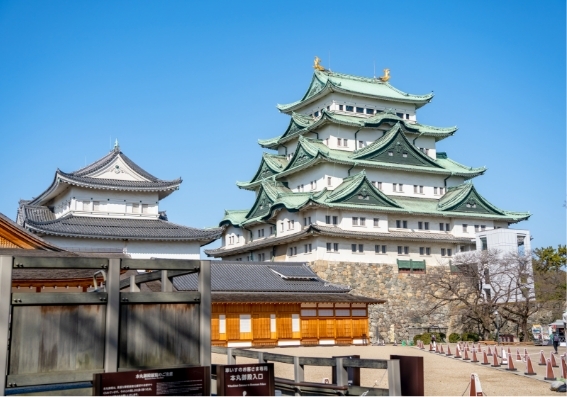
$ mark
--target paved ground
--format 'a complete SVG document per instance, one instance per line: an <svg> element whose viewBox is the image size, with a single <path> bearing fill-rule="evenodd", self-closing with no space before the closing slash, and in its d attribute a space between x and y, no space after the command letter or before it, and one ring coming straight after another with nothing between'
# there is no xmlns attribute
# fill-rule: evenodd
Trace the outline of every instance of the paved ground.
<svg viewBox="0 0 567 397"><path fill-rule="evenodd" d="M545 367L537 365L540 350L544 350L547 359L553 348L545 347L527 346L537 375L530 377L522 375L525 371L525 363L515 361L517 372L510 372L435 354L419 350L413 347L391 346L351 346L341 347L337 346L327 347L298 347L267 349L260 350L281 354L314 357L326 357L357 354L364 358L388 359L390 354L417 356L424 356L425 382L425 395L452 395L461 396L467 389L471 373L478 373L483 391L487 396L501 395L510 396L529 395L533 396L548 395L561 395L551 391L549 382L543 381ZM372 386L376 384L380 387L387 387L387 376L384 370L378 370L362 369L361 374L361 380L362 386ZM322 382L323 378L332 378L331 369L326 367L305 367L305 380L312 382ZM293 366L288 364L275 363L277 377L293 379ZM213 354L213 363L221 364L226 363L226 356ZM254 363L254 360L237 357L237 363ZM560 373L558 368L554 368L555 374L558 378ZM560 354L566 353L566 348L562 346ZM455 345L450 345L453 353ZM515 347L511 348L515 356Z"/></svg>

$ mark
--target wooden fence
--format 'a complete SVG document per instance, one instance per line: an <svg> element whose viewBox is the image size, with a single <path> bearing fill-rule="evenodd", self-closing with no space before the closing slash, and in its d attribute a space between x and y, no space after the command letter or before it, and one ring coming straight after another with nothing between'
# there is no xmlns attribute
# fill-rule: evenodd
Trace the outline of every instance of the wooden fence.
<svg viewBox="0 0 567 397"><path fill-rule="evenodd" d="M23 394L31 391L45 393L66 388L75 388L78 393L90 393L89 385L94 373L124 371L136 369L167 368L194 365L210 366L210 339L211 304L210 283L210 261L158 259L153 260L79 257L48 257L26 256L24 251L20 257L0 256L0 372L0 394ZM94 272L105 271L106 285L94 292L56 292L34 293L12 292L12 271L14 269L43 269L48 279L50 269L90 269ZM185 292L173 292L171 277L180 273L199 273L199 291ZM158 270L131 278L129 292L119 292L126 286L120 279L120 273L131 269ZM161 292L140 292L139 283L157 278L161 281Z"/></svg>
<svg viewBox="0 0 567 397"><path fill-rule="evenodd" d="M281 391L285 395L348 395L385 396L401 396L400 365L398 359L385 360L369 359L328 358L312 357L303 357L241 349L212 346L212 353L227 355L227 365L236 364L236 357L241 357L257 359L259 363L268 362L277 362L294 365L294 379L276 378L276 389ZM388 380L388 389L368 387L362 387L355 385L348 386L348 368L366 368L387 370ZM323 366L332 367L335 374L336 384L328 384L308 382L304 381L304 366Z"/></svg>

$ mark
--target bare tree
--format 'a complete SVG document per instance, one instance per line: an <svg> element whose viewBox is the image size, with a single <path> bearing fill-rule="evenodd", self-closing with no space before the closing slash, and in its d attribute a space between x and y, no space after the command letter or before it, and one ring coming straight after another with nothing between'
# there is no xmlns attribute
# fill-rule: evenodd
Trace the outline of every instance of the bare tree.
<svg viewBox="0 0 567 397"><path fill-rule="evenodd" d="M476 331L486 339L496 327L496 311L498 310L503 320L517 324L526 336L528 319L539 307L535 300L530 255L511 254L503 255L497 250L461 252L450 261L430 267L426 275L415 279L415 287L420 289L428 299L423 305L423 314L432 314L443 308L449 308L449 314L467 329Z"/></svg>

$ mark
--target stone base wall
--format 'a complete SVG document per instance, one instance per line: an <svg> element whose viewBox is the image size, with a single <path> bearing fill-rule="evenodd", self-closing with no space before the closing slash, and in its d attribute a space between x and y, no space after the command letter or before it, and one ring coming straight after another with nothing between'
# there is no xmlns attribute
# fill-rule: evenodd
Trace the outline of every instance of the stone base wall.
<svg viewBox="0 0 567 397"><path fill-rule="evenodd" d="M434 315L424 315L421 311L423 302L425 298L421 291L416 291L412 285L412 278L421 276L420 274L398 273L397 267L385 264L375 264L317 260L310 263L311 269L320 277L329 282L351 286L353 294L388 300L385 304L373 305L369 307L369 336L373 342L384 340L388 343L396 340L409 339L427 329L438 331L438 326L442 332L452 331L447 310Z"/></svg>

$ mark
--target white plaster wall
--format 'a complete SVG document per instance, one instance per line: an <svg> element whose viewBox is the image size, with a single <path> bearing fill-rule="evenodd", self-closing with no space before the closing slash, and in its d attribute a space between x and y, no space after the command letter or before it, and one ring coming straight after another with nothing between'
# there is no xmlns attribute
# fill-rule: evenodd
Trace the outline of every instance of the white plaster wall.
<svg viewBox="0 0 567 397"><path fill-rule="evenodd" d="M227 228L223 234L222 239L222 246L234 247L244 245L245 241L243 235L245 232L245 230L241 228L237 228L231 225ZM229 243L229 237L234 237L234 243L232 244Z"/></svg>
<svg viewBox="0 0 567 397"><path fill-rule="evenodd" d="M154 219L158 217L159 207L159 203L158 194L154 192L145 193L141 192L130 192L87 189L79 187L71 187L54 199L52 204L56 209L56 217L58 218L69 213L85 216L119 217L136 218L145 217ZM148 204L148 214L132 214L131 203ZM97 200L101 205L101 211L94 213L92 202ZM65 202L71 202L68 210L58 211L58 207ZM90 201L89 210L84 210L79 202Z"/></svg>
<svg viewBox="0 0 567 397"><path fill-rule="evenodd" d="M85 251L92 250L96 252L105 249L122 250L123 253L128 254L133 258L146 259L154 257L159 258L186 259L200 259L200 246L198 242L153 241L137 241L115 240L84 238L70 238L46 235L41 237L49 242L72 251L74 249L81 251Z"/></svg>
<svg viewBox="0 0 567 397"><path fill-rule="evenodd" d="M306 114L312 114L316 111L320 111L328 106L333 110L338 111L338 105L340 104L344 106L348 105L356 107L372 108L376 110L382 110L391 109L397 112L410 114L410 120L415 120L416 118L415 105L400 102L381 100L357 96L348 95L340 93L333 92L320 99L309 104L297 110L295 112ZM352 114L362 117L369 117L369 115L353 113ZM350 112L344 112L347 114L351 114Z"/></svg>
<svg viewBox="0 0 567 397"><path fill-rule="evenodd" d="M529 230L509 229L500 228L500 229L489 230L484 232L475 233L475 238L477 250L481 250L482 248L481 238L485 237L487 240L488 249L496 249L504 253L518 253L518 236L524 236L524 251L527 252L531 250L531 243L530 238L531 238Z"/></svg>
<svg viewBox="0 0 567 397"><path fill-rule="evenodd" d="M470 237L474 239L475 237L475 225L479 225L479 230L482 225L486 226L485 227L486 231L493 230L494 228L494 222L491 220L468 218L453 218L453 228L452 233L457 236ZM467 225L466 232L464 227L465 223Z"/></svg>

